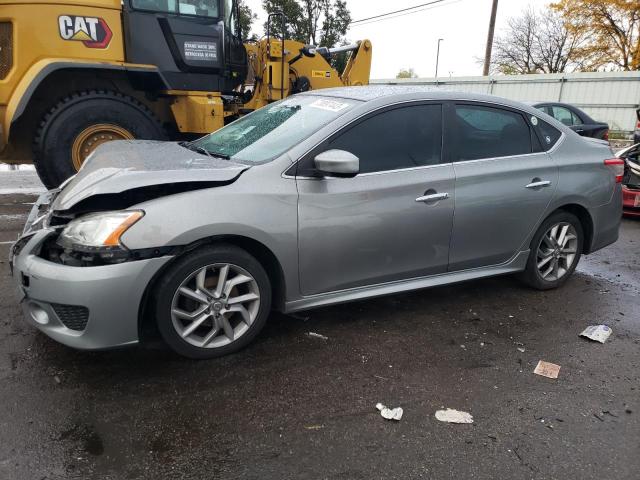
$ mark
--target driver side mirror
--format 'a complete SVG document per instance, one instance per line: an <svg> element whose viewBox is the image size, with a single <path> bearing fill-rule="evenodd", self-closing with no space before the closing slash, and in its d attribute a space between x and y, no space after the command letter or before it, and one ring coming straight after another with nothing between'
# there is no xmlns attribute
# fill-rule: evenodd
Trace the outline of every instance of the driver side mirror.
<svg viewBox="0 0 640 480"><path fill-rule="evenodd" d="M343 177L347 178L356 176L360 170L358 157L347 151L341 150L328 150L317 155L314 160L315 169L328 176Z"/></svg>

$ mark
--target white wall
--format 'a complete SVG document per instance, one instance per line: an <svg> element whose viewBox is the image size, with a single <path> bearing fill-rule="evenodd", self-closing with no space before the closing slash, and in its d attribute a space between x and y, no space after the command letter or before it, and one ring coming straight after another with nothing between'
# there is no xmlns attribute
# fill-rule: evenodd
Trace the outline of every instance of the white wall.
<svg viewBox="0 0 640 480"><path fill-rule="evenodd" d="M372 80L371 83L394 84L421 84L451 90L495 95L524 102L549 101L559 101L572 104L585 111L596 120L608 122L612 130L616 130L629 132L634 130L637 120L635 110L640 107L640 71L635 72L608 72L557 74L545 74L479 77L449 77L408 79L384 79Z"/></svg>

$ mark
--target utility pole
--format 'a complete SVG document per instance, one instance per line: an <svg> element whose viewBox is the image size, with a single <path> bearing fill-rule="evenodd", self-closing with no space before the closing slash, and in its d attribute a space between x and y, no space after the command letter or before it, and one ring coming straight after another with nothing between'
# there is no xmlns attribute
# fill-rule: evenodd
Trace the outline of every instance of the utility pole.
<svg viewBox="0 0 640 480"><path fill-rule="evenodd" d="M483 73L483 76L488 76L491 62L492 52L492 47L493 43L495 26L498 3L498 0L493 0L490 20L487 40Z"/></svg>
<svg viewBox="0 0 640 480"><path fill-rule="evenodd" d="M436 66L435 71L435 78L439 77L438 76L439 57L440 48L440 44L443 39L441 38L438 39L437 48Z"/></svg>

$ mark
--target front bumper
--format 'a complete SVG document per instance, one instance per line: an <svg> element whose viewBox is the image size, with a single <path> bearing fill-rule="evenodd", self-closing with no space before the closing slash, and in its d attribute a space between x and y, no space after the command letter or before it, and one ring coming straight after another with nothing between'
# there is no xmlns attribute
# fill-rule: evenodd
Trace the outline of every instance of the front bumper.
<svg viewBox="0 0 640 480"><path fill-rule="evenodd" d="M640 217L640 190L636 189L632 189L625 186L622 187L623 197L623 211L624 215L629 216L635 216Z"/></svg>
<svg viewBox="0 0 640 480"><path fill-rule="evenodd" d="M54 230L44 229L36 232L12 260L12 272L22 298L21 302L27 322L55 340L70 347L87 350L104 349L134 344L139 341L138 327L141 304L145 290L153 277L172 257L162 257L104 266L88 267L67 266L45 260L37 256L40 246ZM81 330L67 328L53 306L83 307L89 311L86 326Z"/></svg>

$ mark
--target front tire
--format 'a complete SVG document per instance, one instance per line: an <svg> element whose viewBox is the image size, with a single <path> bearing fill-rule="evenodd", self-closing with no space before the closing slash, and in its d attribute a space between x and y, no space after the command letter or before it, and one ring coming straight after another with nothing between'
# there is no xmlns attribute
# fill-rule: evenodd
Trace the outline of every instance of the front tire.
<svg viewBox="0 0 640 480"><path fill-rule="evenodd" d="M258 334L265 324L271 310L271 286L265 270L257 260L245 251L234 246L221 244L196 250L177 260L164 274L156 286L153 298L156 319L159 331L167 344L178 354L195 359L206 359L222 356L237 351L250 343Z"/></svg>
<svg viewBox="0 0 640 480"><path fill-rule="evenodd" d="M530 254L525 271L521 275L521 279L531 287L541 290L547 290L556 288L564 284L573 273L580 259L584 241L584 235L582 226L578 218L569 212L559 211L547 218L542 224L534 236L530 245Z"/></svg>
<svg viewBox="0 0 640 480"><path fill-rule="evenodd" d="M76 173L89 154L104 142L115 140L144 139L151 140L165 140L167 136L160 122L147 107L134 98L116 92L95 90L74 93L63 99L47 112L40 124L33 143L34 162L38 175L47 188L55 188L68 178Z"/></svg>

